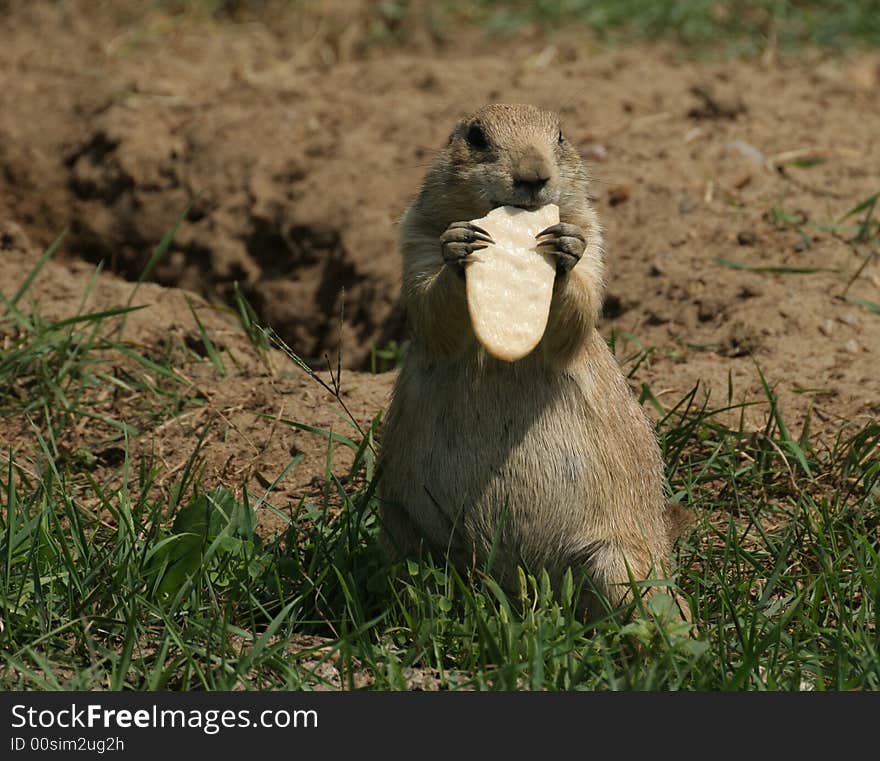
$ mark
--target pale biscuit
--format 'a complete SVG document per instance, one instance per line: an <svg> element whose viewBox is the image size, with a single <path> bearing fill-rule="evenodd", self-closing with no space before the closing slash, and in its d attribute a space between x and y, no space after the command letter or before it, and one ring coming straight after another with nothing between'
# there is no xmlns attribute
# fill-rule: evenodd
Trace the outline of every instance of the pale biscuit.
<svg viewBox="0 0 880 761"><path fill-rule="evenodd" d="M473 330L478 340L490 355L501 360L513 362L529 354L539 343L546 329L552 297L556 268L554 257L537 246L536 234L559 222L558 206L547 204L534 212L509 205L493 209L488 215L472 222L488 232L495 244L472 254L465 270L467 302Z"/></svg>

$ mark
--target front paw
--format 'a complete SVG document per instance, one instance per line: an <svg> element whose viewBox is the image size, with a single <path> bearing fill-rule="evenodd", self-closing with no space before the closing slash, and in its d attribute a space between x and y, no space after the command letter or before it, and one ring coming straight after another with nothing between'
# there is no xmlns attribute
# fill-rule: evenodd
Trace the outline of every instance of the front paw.
<svg viewBox="0 0 880 761"><path fill-rule="evenodd" d="M575 266L582 256L586 248L586 240L582 229L578 226L566 223L560 223L547 228L537 234L536 238L540 239L537 245L542 248L548 253L556 257L557 275L564 276Z"/></svg>
<svg viewBox="0 0 880 761"><path fill-rule="evenodd" d="M494 243L490 235L483 229L471 223L472 222L453 222L440 237L441 251L445 263L455 269L459 274L463 274L465 262L467 263L474 252L481 250Z"/></svg>

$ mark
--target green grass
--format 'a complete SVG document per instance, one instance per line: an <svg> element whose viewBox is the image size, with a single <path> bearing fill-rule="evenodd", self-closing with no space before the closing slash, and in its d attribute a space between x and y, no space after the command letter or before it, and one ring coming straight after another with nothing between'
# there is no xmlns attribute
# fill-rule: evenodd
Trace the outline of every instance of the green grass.
<svg viewBox="0 0 880 761"><path fill-rule="evenodd" d="M515 28L529 21L558 26L581 22L600 34L618 33L629 37L664 38L699 47L709 47L723 41L731 52L759 52L772 40L784 47L807 44L841 48L855 43L876 44L880 41L880 4L875 0L718 0L540 0L536 2L495 0L459 0L454 6L465 7L483 15L500 31Z"/></svg>
<svg viewBox="0 0 880 761"><path fill-rule="evenodd" d="M880 423L845 431L821 445L786 425L769 383L759 404L766 423L757 430L744 427L744 406L733 403L734 391L710 405L696 388L672 408L664 408L646 386L641 397L661 415L659 430L674 499L694 510L695 526L679 545L679 588L692 607L696 630L643 615L630 619L611 616L585 627L572 606L577 593L568 584L554 597L545 577L522 574L519 593L507 596L488 575L467 579L424 558L390 568L376 545L377 416L368 427L350 425L351 435L319 430L306 421L277 421L324 438L327 455L321 496L286 513L274 485L288 470L303 466L298 455L259 494L206 481L202 452L209 425L194 436L185 466L161 486L162 464L148 454L134 455L133 438L205 402L175 370L170 357L147 356L118 329L127 307L53 322L43 318L29 296L30 281L0 304L0 420L7 442L0 468L0 689L261 689L330 686L403 689L421 681L451 689L880 689ZM245 326L261 353L272 343L245 305L239 304ZM260 536L254 528L261 511L271 511L287 525L277 536ZM345 478L334 477L332 465L340 447L352 449L355 462ZM210 371L234 381L217 351L203 360ZM624 365L646 361L651 353L640 346ZM321 383L340 399L337 375ZM94 469L114 452L113 467ZM304 362L293 367L319 380Z"/></svg>
<svg viewBox="0 0 880 761"><path fill-rule="evenodd" d="M870 46L880 45L880 0L449 0L433 3L415 3L410 0L385 0L371 5L357 4L370 15L367 42L390 42L404 40L414 24L425 28L437 39L448 39L464 26L483 28L489 36L512 34L533 23L551 30L579 27L607 40L663 39L673 41L697 51L746 55L760 53L769 46L790 49L806 46L841 49L855 45ZM238 18L251 18L286 7L309 10L309 3L295 0L153 0L157 6L174 11ZM319 3L311 7L320 13Z"/></svg>

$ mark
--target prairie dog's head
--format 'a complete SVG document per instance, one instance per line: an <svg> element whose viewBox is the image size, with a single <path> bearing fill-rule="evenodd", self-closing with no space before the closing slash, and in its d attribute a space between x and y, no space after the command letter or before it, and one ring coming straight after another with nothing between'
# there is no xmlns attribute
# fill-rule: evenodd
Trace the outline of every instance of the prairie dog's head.
<svg viewBox="0 0 880 761"><path fill-rule="evenodd" d="M442 188L428 178L426 186L433 202L438 202L437 193L442 192L449 195L441 202L453 218L458 212L464 219L480 217L499 206L510 205L532 210L551 203L560 206L560 214L564 219L566 208L587 203L587 176L578 152L566 139L558 114L529 105L492 104L457 122L438 160L444 175Z"/></svg>

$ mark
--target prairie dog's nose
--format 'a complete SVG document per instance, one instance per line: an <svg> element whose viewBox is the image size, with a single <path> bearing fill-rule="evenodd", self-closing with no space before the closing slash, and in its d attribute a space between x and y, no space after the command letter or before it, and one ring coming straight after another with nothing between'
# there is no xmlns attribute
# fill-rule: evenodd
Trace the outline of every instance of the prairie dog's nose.
<svg viewBox="0 0 880 761"><path fill-rule="evenodd" d="M525 152L514 165L512 175L513 185L515 190L528 192L532 196L536 195L543 189L550 179L552 174L551 167L546 157L536 150Z"/></svg>
<svg viewBox="0 0 880 761"><path fill-rule="evenodd" d="M515 190L522 190L527 192L533 196L538 194L547 183L549 179L549 175L545 176L533 175L535 176L525 176L521 175L514 176L513 182Z"/></svg>

